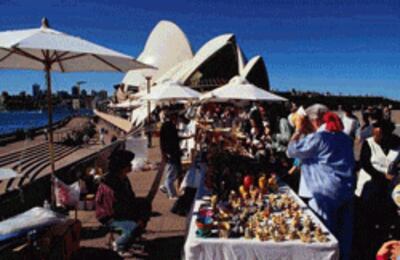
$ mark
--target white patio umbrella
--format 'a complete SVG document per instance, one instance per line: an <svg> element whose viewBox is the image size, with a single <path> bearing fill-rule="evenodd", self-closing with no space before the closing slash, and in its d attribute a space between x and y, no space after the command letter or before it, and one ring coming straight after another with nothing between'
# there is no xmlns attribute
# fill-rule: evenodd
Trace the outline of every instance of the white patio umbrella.
<svg viewBox="0 0 400 260"><path fill-rule="evenodd" d="M200 98L201 94L198 92L188 87L179 84L179 83L171 81L167 81L160 84L152 88L150 93L141 97L142 100L159 101L169 101L190 100L195 100Z"/></svg>
<svg viewBox="0 0 400 260"><path fill-rule="evenodd" d="M52 174L55 170L54 161L53 138L52 130L51 75L51 71L62 72L105 71L114 72L125 72L135 69L148 68L152 67L135 60L133 57L112 50L90 42L49 28L47 19L43 18L41 27L36 29L19 30L0 32L0 69L20 69L43 70L45 74L46 83L47 87L49 136L49 148Z"/></svg>
<svg viewBox="0 0 400 260"><path fill-rule="evenodd" d="M287 101L287 99L274 94L260 88L250 83L245 79L239 76L235 76L226 84L205 94L201 96L201 101L219 101L238 100L261 101L278 102L282 102Z"/></svg>

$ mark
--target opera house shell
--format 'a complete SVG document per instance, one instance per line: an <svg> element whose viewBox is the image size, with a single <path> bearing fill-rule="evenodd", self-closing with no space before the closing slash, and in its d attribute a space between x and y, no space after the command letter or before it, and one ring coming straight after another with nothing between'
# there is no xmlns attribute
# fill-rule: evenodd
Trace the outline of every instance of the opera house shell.
<svg viewBox="0 0 400 260"><path fill-rule="evenodd" d="M160 21L151 32L146 42L143 52L139 55L138 60L147 64L157 67L157 71L136 70L127 73L123 80L124 88L124 92L128 92L140 89L146 87L146 82L145 75L151 76L152 85L155 85L165 80L172 80L193 88L199 91L208 91L227 83L233 76L240 75L259 87L269 90L270 86L265 64L261 56L256 56L248 61L236 41L235 34L226 34L215 37L207 42L194 54L189 41L183 31L175 24L169 21Z"/></svg>
<svg viewBox="0 0 400 260"><path fill-rule="evenodd" d="M205 92L225 84L233 77L239 75L259 87L268 90L270 89L268 76L264 60L259 56L255 56L248 61L241 48L237 43L236 38L234 34L223 34L212 39L207 42L195 53L193 51L189 41L183 31L175 24L169 21L161 21L154 27L147 40L144 49L137 59L142 62L158 68L158 70L151 70L147 69L131 71L127 73L123 79L122 84L118 86L115 94L114 107L122 107L129 102L127 109L132 126L139 125L145 120L147 113L147 102L132 110L129 105L131 100L136 98L146 91L148 81L145 78L150 79L151 85L156 85L167 80L171 80L190 87L201 92ZM152 103L151 110L155 109L155 104Z"/></svg>

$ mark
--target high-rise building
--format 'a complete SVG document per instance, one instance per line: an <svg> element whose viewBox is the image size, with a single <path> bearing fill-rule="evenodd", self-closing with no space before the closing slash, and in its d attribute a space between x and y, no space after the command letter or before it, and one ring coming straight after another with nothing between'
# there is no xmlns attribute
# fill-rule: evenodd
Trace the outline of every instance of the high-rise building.
<svg viewBox="0 0 400 260"><path fill-rule="evenodd" d="M78 86L73 86L71 89L71 94L73 98L79 98L80 96L80 87Z"/></svg>
<svg viewBox="0 0 400 260"><path fill-rule="evenodd" d="M1 95L0 96L0 111L4 110L5 96Z"/></svg>
<svg viewBox="0 0 400 260"><path fill-rule="evenodd" d="M9 97L9 93L6 91L2 91L1 96L5 98L6 99Z"/></svg>
<svg viewBox="0 0 400 260"><path fill-rule="evenodd" d="M87 92L84 88L81 92L81 96L84 97L86 97L87 96Z"/></svg>
<svg viewBox="0 0 400 260"><path fill-rule="evenodd" d="M41 95L40 85L36 83L32 85L32 96L35 98L39 98Z"/></svg>
<svg viewBox="0 0 400 260"><path fill-rule="evenodd" d="M2 111L6 109L6 102L9 96L8 92L4 91L3 91L0 96L0 111Z"/></svg>
<svg viewBox="0 0 400 260"><path fill-rule="evenodd" d="M108 92L105 90L100 90L98 93L98 97L103 100L107 99L108 97Z"/></svg>
<svg viewBox="0 0 400 260"><path fill-rule="evenodd" d="M66 91L60 90L62 91L57 91L57 96L63 99L69 99L70 97L69 93Z"/></svg>

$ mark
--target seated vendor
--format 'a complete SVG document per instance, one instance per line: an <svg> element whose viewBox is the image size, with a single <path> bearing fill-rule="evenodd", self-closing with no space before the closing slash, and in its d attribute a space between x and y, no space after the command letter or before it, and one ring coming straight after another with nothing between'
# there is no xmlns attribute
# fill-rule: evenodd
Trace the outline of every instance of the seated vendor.
<svg viewBox="0 0 400 260"><path fill-rule="evenodd" d="M361 224L363 226L361 235L370 239L363 239L364 244L362 248L367 248L365 254L368 258L372 257L381 244L392 237L394 238L399 235L400 219L398 213L398 209L391 197L391 193L397 178L399 172L400 148L400 138L396 135L392 133L394 127L380 121L372 124L372 137L366 139L362 146L360 157L360 163L362 168L372 179L368 181L364 185L361 197L361 208L363 218Z"/></svg>
<svg viewBox="0 0 400 260"><path fill-rule="evenodd" d="M132 241L139 232L144 229L149 218L151 210L151 205L146 201L142 201L136 198L135 194L132 189L130 182L127 176L131 171L131 163L135 156L135 154L129 151L123 150L119 150L112 154L109 159L109 172L106 176L102 184L104 184L112 190L113 197L112 210L112 215L106 217L109 219L99 219L102 223L106 223L115 228L122 231L121 235L115 242L114 249L120 253L128 250L133 241ZM101 198L99 202L96 203L96 207L101 206ZM99 201L99 190L95 200ZM105 202L107 199L103 199Z"/></svg>

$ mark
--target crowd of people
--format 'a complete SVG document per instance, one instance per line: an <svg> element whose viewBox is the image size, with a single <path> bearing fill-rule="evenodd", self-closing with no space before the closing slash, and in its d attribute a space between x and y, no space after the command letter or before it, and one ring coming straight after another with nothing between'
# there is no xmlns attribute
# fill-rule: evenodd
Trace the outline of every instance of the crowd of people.
<svg viewBox="0 0 400 260"><path fill-rule="evenodd" d="M244 151L246 155L262 164L288 162L292 164L280 168L286 170L286 177L291 175L298 182L289 183L293 188L338 239L341 259L372 259L385 241L400 238L399 209L391 195L392 190L399 184L398 164L400 157L400 139L393 133L395 126L392 121L389 107L369 107L362 111L360 120L354 115L350 106L334 112L324 105L316 104L304 109L295 105L266 107L258 102L249 106L243 106L224 104L208 104L197 107L189 106L185 109L180 109L183 113L171 112L171 108L161 110L156 120L161 120L160 137L160 149L164 166L164 183L159 187L170 199L176 201L171 211L180 215L186 215L189 211L198 189L202 187L207 169L207 151L213 143L230 142L230 137L226 135L225 129L229 129L230 136L236 133L234 140ZM107 177L105 183L111 187L115 186L110 178L126 188L123 195L118 195L122 190L115 190L117 201L135 198L126 182L127 169L110 169L111 177ZM132 233L132 228L144 225L134 217L125 217L134 223L122 227L128 233ZM184 173L181 160L186 153L186 158L191 158L192 163ZM393 242L385 255L396 254L399 243ZM127 240L122 239L117 246L122 249L126 247ZM123 207L133 203L126 202Z"/></svg>
<svg viewBox="0 0 400 260"><path fill-rule="evenodd" d="M386 107L382 110L378 108L369 108L362 112L363 123L361 126L349 107L344 109L343 114L330 112L328 108L322 105L313 105L306 110L306 117L300 117L297 122L298 126L291 138L287 152L288 156L300 160L301 177L299 193L330 230L338 239L342 259L373 259L380 246L386 241L400 236L400 228L398 208L391 197L394 186L399 184L398 168L400 143L399 138L393 132L395 128L390 115L390 110ZM358 170L366 174L357 179ZM360 189L359 196L355 196L356 188ZM358 164L354 154L360 154Z"/></svg>
<svg viewBox="0 0 400 260"><path fill-rule="evenodd" d="M390 107L369 107L361 112L361 123L349 106L333 113L324 105L316 104L306 109L304 115L299 115L299 108L293 103L290 108L280 107L268 110L260 104L255 103L250 107L238 107L216 104L201 107L197 110L196 117L200 125L206 123L212 124L213 128L236 128L244 135L239 142L253 158L265 163L283 156L292 158L294 166L300 171L298 193L338 239L342 259L350 259L354 258L369 259L376 254L379 248L385 241L400 237L400 228L398 208L391 197L391 192L399 182L398 167L400 146L399 137L394 134L395 126L391 118ZM173 186L174 176L179 176L179 170L171 175L167 169L166 175L171 177L166 185ZM176 150L178 151L179 136L176 130ZM357 185L360 192L355 196ZM207 143L213 140L201 139ZM357 178L361 170L361 177Z"/></svg>
<svg viewBox="0 0 400 260"><path fill-rule="evenodd" d="M96 133L96 127L94 123L90 121L86 124L78 128L74 129L72 129L66 133L64 139L63 137L62 143L65 145L72 146L76 146L85 145L89 144L90 139L94 137ZM47 130L45 133L46 137L47 135Z"/></svg>

